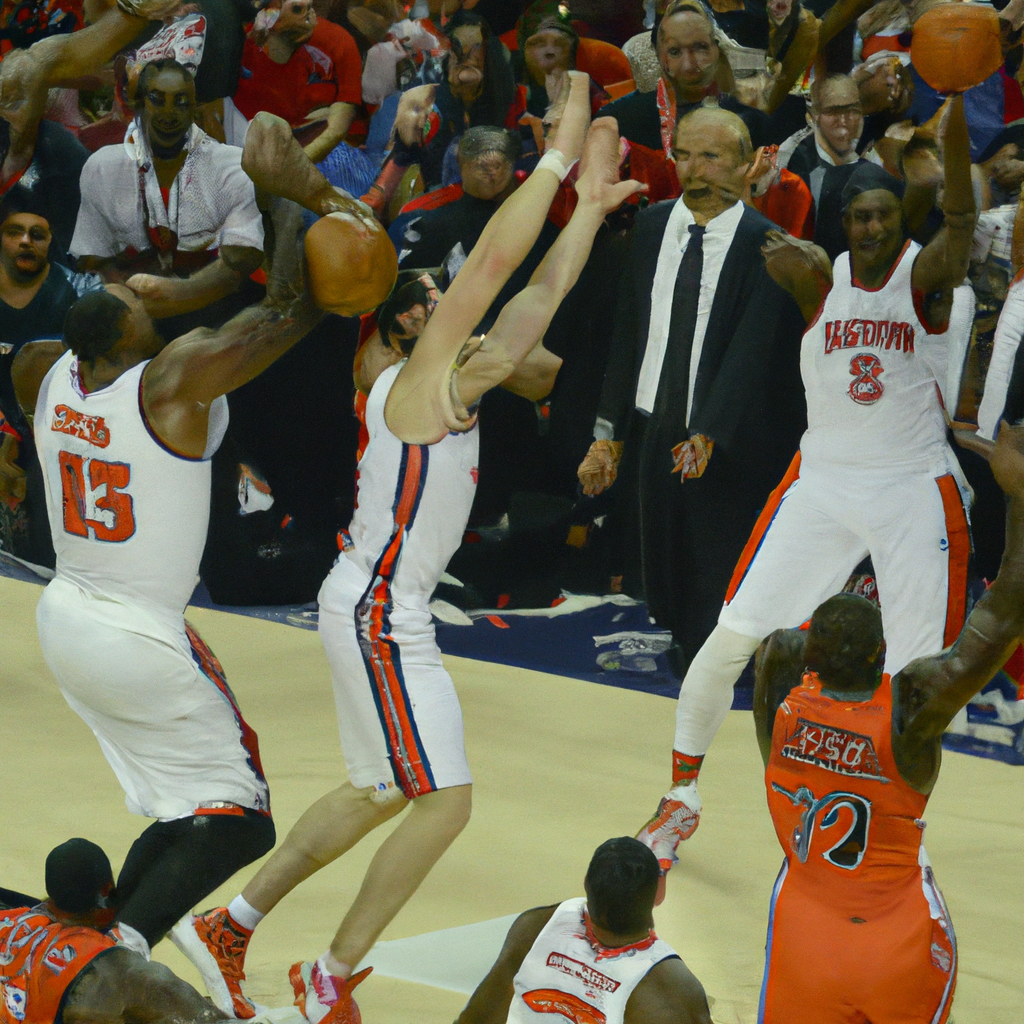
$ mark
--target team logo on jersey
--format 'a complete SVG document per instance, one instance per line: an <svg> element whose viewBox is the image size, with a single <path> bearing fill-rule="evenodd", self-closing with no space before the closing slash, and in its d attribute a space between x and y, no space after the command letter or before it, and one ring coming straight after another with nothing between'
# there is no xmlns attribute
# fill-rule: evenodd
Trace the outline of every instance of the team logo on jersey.
<svg viewBox="0 0 1024 1024"><path fill-rule="evenodd" d="M620 987L620 983L598 971L591 966L558 952L552 952L548 957L546 962L548 966L567 974L583 982L588 988L608 992L614 992Z"/></svg>
<svg viewBox="0 0 1024 1024"><path fill-rule="evenodd" d="M62 404L55 406L51 430L65 433L83 440L97 447L104 448L108 446L110 441L110 434L103 417L86 415Z"/></svg>
<svg viewBox="0 0 1024 1024"><path fill-rule="evenodd" d="M825 323L825 355L841 348L871 347L913 353L914 349L915 330L911 324L902 322L851 319L843 321L829 321Z"/></svg>
<svg viewBox="0 0 1024 1024"><path fill-rule="evenodd" d="M876 402L882 395L885 388L878 378L885 370L877 356L870 354L858 354L851 359L850 372L855 378L849 387L849 395L856 403L867 405Z"/></svg>
<svg viewBox="0 0 1024 1024"><path fill-rule="evenodd" d="M890 781L881 771L876 751L871 737L835 727L823 725L800 717L797 722L797 730L782 747L781 755L790 759L818 766L842 775L873 779L883 782Z"/></svg>
<svg viewBox="0 0 1024 1024"><path fill-rule="evenodd" d="M26 1013L26 990L19 983L20 979L14 979L0 986L3 992L3 1004L8 1014L16 1021L24 1021Z"/></svg>
<svg viewBox="0 0 1024 1024"><path fill-rule="evenodd" d="M539 989L524 993L522 997L525 1003L536 1013L549 1013L558 1014L575 1024L605 1024L606 1016L602 1011L574 995L551 989Z"/></svg>

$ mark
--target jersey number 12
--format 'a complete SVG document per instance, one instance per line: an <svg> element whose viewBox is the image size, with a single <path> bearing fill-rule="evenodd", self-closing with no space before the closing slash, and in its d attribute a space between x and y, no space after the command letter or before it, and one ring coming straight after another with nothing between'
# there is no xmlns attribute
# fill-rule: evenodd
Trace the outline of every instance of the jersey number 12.
<svg viewBox="0 0 1024 1024"><path fill-rule="evenodd" d="M124 542L135 534L135 525L133 500L125 490L130 481L130 465L123 463L90 459L61 450L59 456L62 487L63 523L65 532L73 535L88 538L91 530L95 540L110 542Z"/></svg>

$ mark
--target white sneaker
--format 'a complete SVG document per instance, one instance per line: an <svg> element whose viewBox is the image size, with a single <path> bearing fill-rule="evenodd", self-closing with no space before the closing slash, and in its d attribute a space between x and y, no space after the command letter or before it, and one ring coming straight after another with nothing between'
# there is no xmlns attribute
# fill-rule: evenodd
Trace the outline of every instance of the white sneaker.
<svg viewBox="0 0 1024 1024"><path fill-rule="evenodd" d="M656 813L639 833L636 838L649 847L658 859L664 874L678 861L677 850L678 844L692 836L699 823L702 803L695 783L675 787L662 798Z"/></svg>

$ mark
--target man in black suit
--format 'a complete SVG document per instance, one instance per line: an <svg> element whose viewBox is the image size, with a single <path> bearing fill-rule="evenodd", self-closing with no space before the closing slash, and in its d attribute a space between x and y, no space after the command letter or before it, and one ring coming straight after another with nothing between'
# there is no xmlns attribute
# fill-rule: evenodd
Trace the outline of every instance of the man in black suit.
<svg viewBox="0 0 1024 1024"><path fill-rule="evenodd" d="M622 497L638 503L643 592L655 622L672 631L684 668L714 627L733 570L762 506L794 454L806 419L798 361L803 319L794 301L767 274L759 250L772 223L740 200L754 156L747 128L735 114L720 109L698 108L678 122L673 149L683 198L649 207L637 217L615 317L615 330L593 444L578 473L586 494L597 494L614 481L624 444L625 461Z"/></svg>

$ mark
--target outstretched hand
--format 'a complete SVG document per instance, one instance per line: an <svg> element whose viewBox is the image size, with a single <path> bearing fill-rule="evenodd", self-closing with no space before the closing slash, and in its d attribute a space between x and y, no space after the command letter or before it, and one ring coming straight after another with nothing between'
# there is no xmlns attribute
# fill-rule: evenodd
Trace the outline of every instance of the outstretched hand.
<svg viewBox="0 0 1024 1024"><path fill-rule="evenodd" d="M580 171L576 186L581 204L592 204L601 208L603 214L609 213L615 210L632 195L646 191L647 185L632 179L620 180L622 146L616 120L610 117L603 117L593 122L587 135L580 164Z"/></svg>
<svg viewBox="0 0 1024 1024"><path fill-rule="evenodd" d="M1006 494L1015 498L1024 499L1024 422L1014 425L1002 419L995 442L970 431L958 430L954 432L958 445L979 454L988 461L996 481Z"/></svg>
<svg viewBox="0 0 1024 1024"><path fill-rule="evenodd" d="M0 116L21 133L42 118L48 96L45 65L26 50L13 50L0 63Z"/></svg>
<svg viewBox="0 0 1024 1024"><path fill-rule="evenodd" d="M558 123L552 144L563 156L567 165L580 158L590 123L590 109L589 74L577 71L568 71L567 76L567 84L563 87L562 94L545 116L545 120L553 124Z"/></svg>

